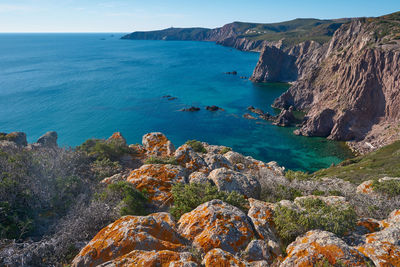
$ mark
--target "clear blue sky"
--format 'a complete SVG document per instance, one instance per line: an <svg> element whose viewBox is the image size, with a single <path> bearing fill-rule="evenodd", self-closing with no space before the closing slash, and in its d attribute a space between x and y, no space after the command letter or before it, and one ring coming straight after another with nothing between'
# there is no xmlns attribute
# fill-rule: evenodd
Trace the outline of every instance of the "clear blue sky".
<svg viewBox="0 0 400 267"><path fill-rule="evenodd" d="M332 18L370 16L377 16L393 12L400 11L400 0L279 0L254 0L250 1L222 0L110 0L0 0L0 32L129 32L137 30L149 30L165 28L170 26L179 27L186 27L197 26L214 28L233 21L264 22L276 22L299 18Z"/></svg>

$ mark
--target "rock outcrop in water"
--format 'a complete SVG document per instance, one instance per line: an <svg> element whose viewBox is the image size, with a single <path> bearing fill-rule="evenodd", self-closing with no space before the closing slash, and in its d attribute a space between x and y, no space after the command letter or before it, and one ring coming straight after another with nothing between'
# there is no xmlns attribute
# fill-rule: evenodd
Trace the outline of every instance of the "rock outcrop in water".
<svg viewBox="0 0 400 267"><path fill-rule="evenodd" d="M361 153L373 150L400 138L398 125L400 120L400 51L400 42L397 38L400 34L400 18L399 13L389 15L377 18L355 19L350 23L342 25L335 33L330 42L323 45L308 41L294 46L290 48L277 46L273 47L267 46L263 49L259 61L251 79L258 82L273 81L294 81L292 87L275 101L273 106L279 108L286 108L293 106L298 110L307 111L307 120L296 133L307 136L320 136L335 140L350 141L350 146Z"/></svg>

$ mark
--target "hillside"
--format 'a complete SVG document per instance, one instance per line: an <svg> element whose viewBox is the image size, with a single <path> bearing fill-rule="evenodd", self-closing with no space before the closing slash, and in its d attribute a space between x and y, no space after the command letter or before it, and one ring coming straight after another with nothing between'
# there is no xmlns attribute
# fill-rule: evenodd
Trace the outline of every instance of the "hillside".
<svg viewBox="0 0 400 267"><path fill-rule="evenodd" d="M240 154L227 147L191 140L177 148L161 133L149 133L143 136L142 144L127 144L121 133L115 133L108 139L89 139L77 148L58 148L56 132L45 133L36 143L28 144L24 133L16 132L0 136L0 265L5 266L172 266L231 266L232 262L239 266L297 266L305 262L309 266L398 266L400 251L398 240L400 225L400 178L392 176L398 175L399 142L371 154L347 161L338 166L310 174L286 170L275 162L264 162Z"/></svg>
<svg viewBox="0 0 400 267"><path fill-rule="evenodd" d="M399 107L400 101L400 27L399 12L381 17L353 19L350 23L343 24L328 43L322 44L311 41L304 42L289 48L273 46L266 46L260 55L260 59L252 76L252 80L258 82L279 81L294 82L288 91L275 100L273 105L278 108L287 109L291 106L306 113L305 119L299 130L294 132L299 135L328 137L329 139L345 141L358 153L365 153L376 149L399 139L400 113Z"/></svg>
<svg viewBox="0 0 400 267"><path fill-rule="evenodd" d="M223 45L230 46L244 50L260 50L265 42L277 42L283 39L283 44L290 46L304 41L311 40L315 41L319 43L324 43L328 41L336 30L344 23L348 22L350 19L329 20L307 19L296 19L294 20L278 23L272 23L268 24L262 23L256 23L234 22L219 28L214 29L196 28L170 28L158 31L140 32L136 32L123 36L122 39L143 40L184 40L207 41L213 41ZM245 42L257 43L256 47L253 46L249 49L242 45L237 44Z"/></svg>

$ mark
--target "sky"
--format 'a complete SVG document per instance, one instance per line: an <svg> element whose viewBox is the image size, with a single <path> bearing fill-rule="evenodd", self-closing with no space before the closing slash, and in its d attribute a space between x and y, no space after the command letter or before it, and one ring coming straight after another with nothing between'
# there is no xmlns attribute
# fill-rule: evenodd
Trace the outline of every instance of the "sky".
<svg viewBox="0 0 400 267"><path fill-rule="evenodd" d="M249 1L225 0L93 0L0 0L0 32L128 32L161 29L171 27L200 27L215 28L234 21L259 22L265 23L285 21L297 18L314 18L327 19L347 17L378 16L394 12L400 11L400 0L284 0L253 0Z"/></svg>

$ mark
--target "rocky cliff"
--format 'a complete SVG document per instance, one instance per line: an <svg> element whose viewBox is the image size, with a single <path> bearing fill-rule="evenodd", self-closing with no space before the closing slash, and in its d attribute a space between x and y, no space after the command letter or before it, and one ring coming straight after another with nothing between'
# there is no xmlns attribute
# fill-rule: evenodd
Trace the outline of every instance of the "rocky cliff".
<svg viewBox="0 0 400 267"><path fill-rule="evenodd" d="M278 108L287 108L291 106L307 112L306 121L296 133L307 136L320 136L335 140L350 141L350 145L358 152L363 153L373 150L400 138L399 132L400 112L400 12L377 18L355 19L350 23L342 25L335 33L330 42L320 46L314 42L305 42L289 48L276 46L263 48L259 61L251 79L255 81L295 81L292 87L275 101L273 105Z"/></svg>
<svg viewBox="0 0 400 267"><path fill-rule="evenodd" d="M295 19L295 20L278 23L265 24L259 23L254 23L234 22L215 29L198 28L170 28L158 31L140 32L136 32L123 36L122 39L139 40L182 40L205 41L211 41L224 46L233 47L240 50L260 52L265 45L276 45L279 41L283 39L285 43L291 46L308 40L312 40L320 43L324 43L328 41L339 26L348 21L347 19L333 20L303 19Z"/></svg>

